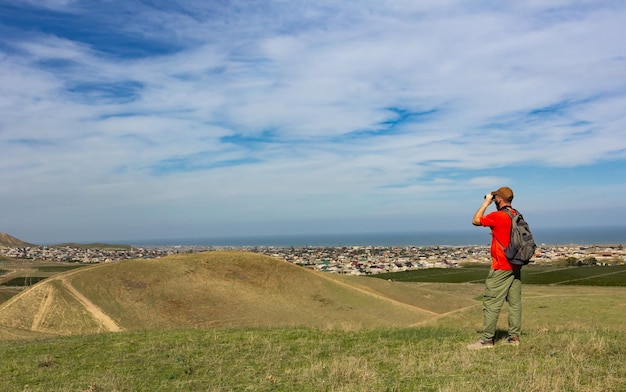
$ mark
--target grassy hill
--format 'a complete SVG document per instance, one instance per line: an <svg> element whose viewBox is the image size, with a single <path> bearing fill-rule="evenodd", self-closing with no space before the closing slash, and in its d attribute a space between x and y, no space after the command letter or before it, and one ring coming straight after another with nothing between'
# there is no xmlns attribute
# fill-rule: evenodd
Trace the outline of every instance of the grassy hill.
<svg viewBox="0 0 626 392"><path fill-rule="evenodd" d="M37 245L31 244L16 238L6 233L0 233L0 247L10 247L8 248L17 247L30 247L35 246Z"/></svg>
<svg viewBox="0 0 626 392"><path fill-rule="evenodd" d="M84 244L76 243L59 243L61 244L49 245L52 247L57 247L59 248L66 247L88 249L131 249L131 245L117 244L95 243ZM26 242L21 240L6 233L0 233L0 247L16 248L17 247L37 247L38 245Z"/></svg>
<svg viewBox="0 0 626 392"><path fill-rule="evenodd" d="M389 282L361 279L359 284L353 284L329 275L305 269L270 257L241 252L209 252L205 253L173 256L160 259L134 260L96 265L56 275L31 287L0 306L0 327L63 335L113 331L192 327L196 328L219 327L305 327L356 329L367 327L406 326L425 320L433 315L432 301L420 301L418 297L407 295L400 284L390 287ZM455 298L444 294L429 292L423 298L441 297L441 304L450 303L449 307L463 306L468 300Z"/></svg>

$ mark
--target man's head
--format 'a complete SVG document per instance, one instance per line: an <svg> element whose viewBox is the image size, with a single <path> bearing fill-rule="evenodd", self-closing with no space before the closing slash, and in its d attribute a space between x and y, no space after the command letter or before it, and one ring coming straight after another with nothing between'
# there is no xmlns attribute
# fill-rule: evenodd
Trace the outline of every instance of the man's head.
<svg viewBox="0 0 626 392"><path fill-rule="evenodd" d="M493 199L498 205L503 204L507 205L511 204L512 201L514 197L514 194L510 187L502 187L497 190L490 193L493 195Z"/></svg>

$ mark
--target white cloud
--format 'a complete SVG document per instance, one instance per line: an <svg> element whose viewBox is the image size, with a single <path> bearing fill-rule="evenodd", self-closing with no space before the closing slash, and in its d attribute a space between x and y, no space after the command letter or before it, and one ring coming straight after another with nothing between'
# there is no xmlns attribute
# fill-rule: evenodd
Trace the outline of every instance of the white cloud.
<svg viewBox="0 0 626 392"><path fill-rule="evenodd" d="M30 230L21 218L24 211L32 211L51 232L62 218L72 227L102 225L102 236L112 237L113 218L138 237L145 235L173 235L167 224L203 228L203 233L216 233L226 225L234 231L247 221L258 230L265 223L280 231L280 222L313 222L322 231L323 222L380 220L385 217L428 216L458 196L480 195L504 181L528 188L561 179L541 178L542 168L565 168L623 162L626 149L625 88L623 36L626 8L621 3L566 1L556 3L492 4L489 8L462 1L409 4L402 2L262 2L239 8L212 2L170 3L159 10L131 0L117 10L101 3L93 12L72 2L48 2L55 12L69 11L83 34L72 34L71 26L42 26L37 30L27 23L0 21L7 34L0 53L0 142L3 146L0 201L19 207L7 217L7 224ZM612 186L600 178L588 178L590 187ZM457 215L455 208L475 208L464 203L448 209ZM528 179L515 178L522 166ZM68 229L67 236L81 235L74 229ZM614 164L608 169L623 174Z"/></svg>

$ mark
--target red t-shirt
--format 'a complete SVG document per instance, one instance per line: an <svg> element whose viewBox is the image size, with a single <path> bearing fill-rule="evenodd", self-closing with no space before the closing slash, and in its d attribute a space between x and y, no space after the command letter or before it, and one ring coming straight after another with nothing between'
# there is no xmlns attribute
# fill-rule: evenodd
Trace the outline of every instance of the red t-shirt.
<svg viewBox="0 0 626 392"><path fill-rule="evenodd" d="M505 211L499 210L501 211L495 211L480 218L480 222L482 226L490 227L492 231L492 240L490 249L492 260L491 268L495 270L511 270L514 268L507 259L504 253L504 249L508 246L510 238L511 223L511 219ZM515 215L516 211L512 210L513 214Z"/></svg>

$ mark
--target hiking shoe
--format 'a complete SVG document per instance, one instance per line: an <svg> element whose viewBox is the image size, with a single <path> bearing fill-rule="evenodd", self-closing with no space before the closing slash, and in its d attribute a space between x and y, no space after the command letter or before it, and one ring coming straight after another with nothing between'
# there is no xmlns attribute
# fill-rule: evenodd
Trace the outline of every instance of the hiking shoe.
<svg viewBox="0 0 626 392"><path fill-rule="evenodd" d="M477 342L467 345L468 350L469 349L478 349L493 348L494 346L493 340L487 340L479 339Z"/></svg>
<svg viewBox="0 0 626 392"><path fill-rule="evenodd" d="M508 336L501 344L513 346L518 346L520 343L520 339L517 337L512 336Z"/></svg>

